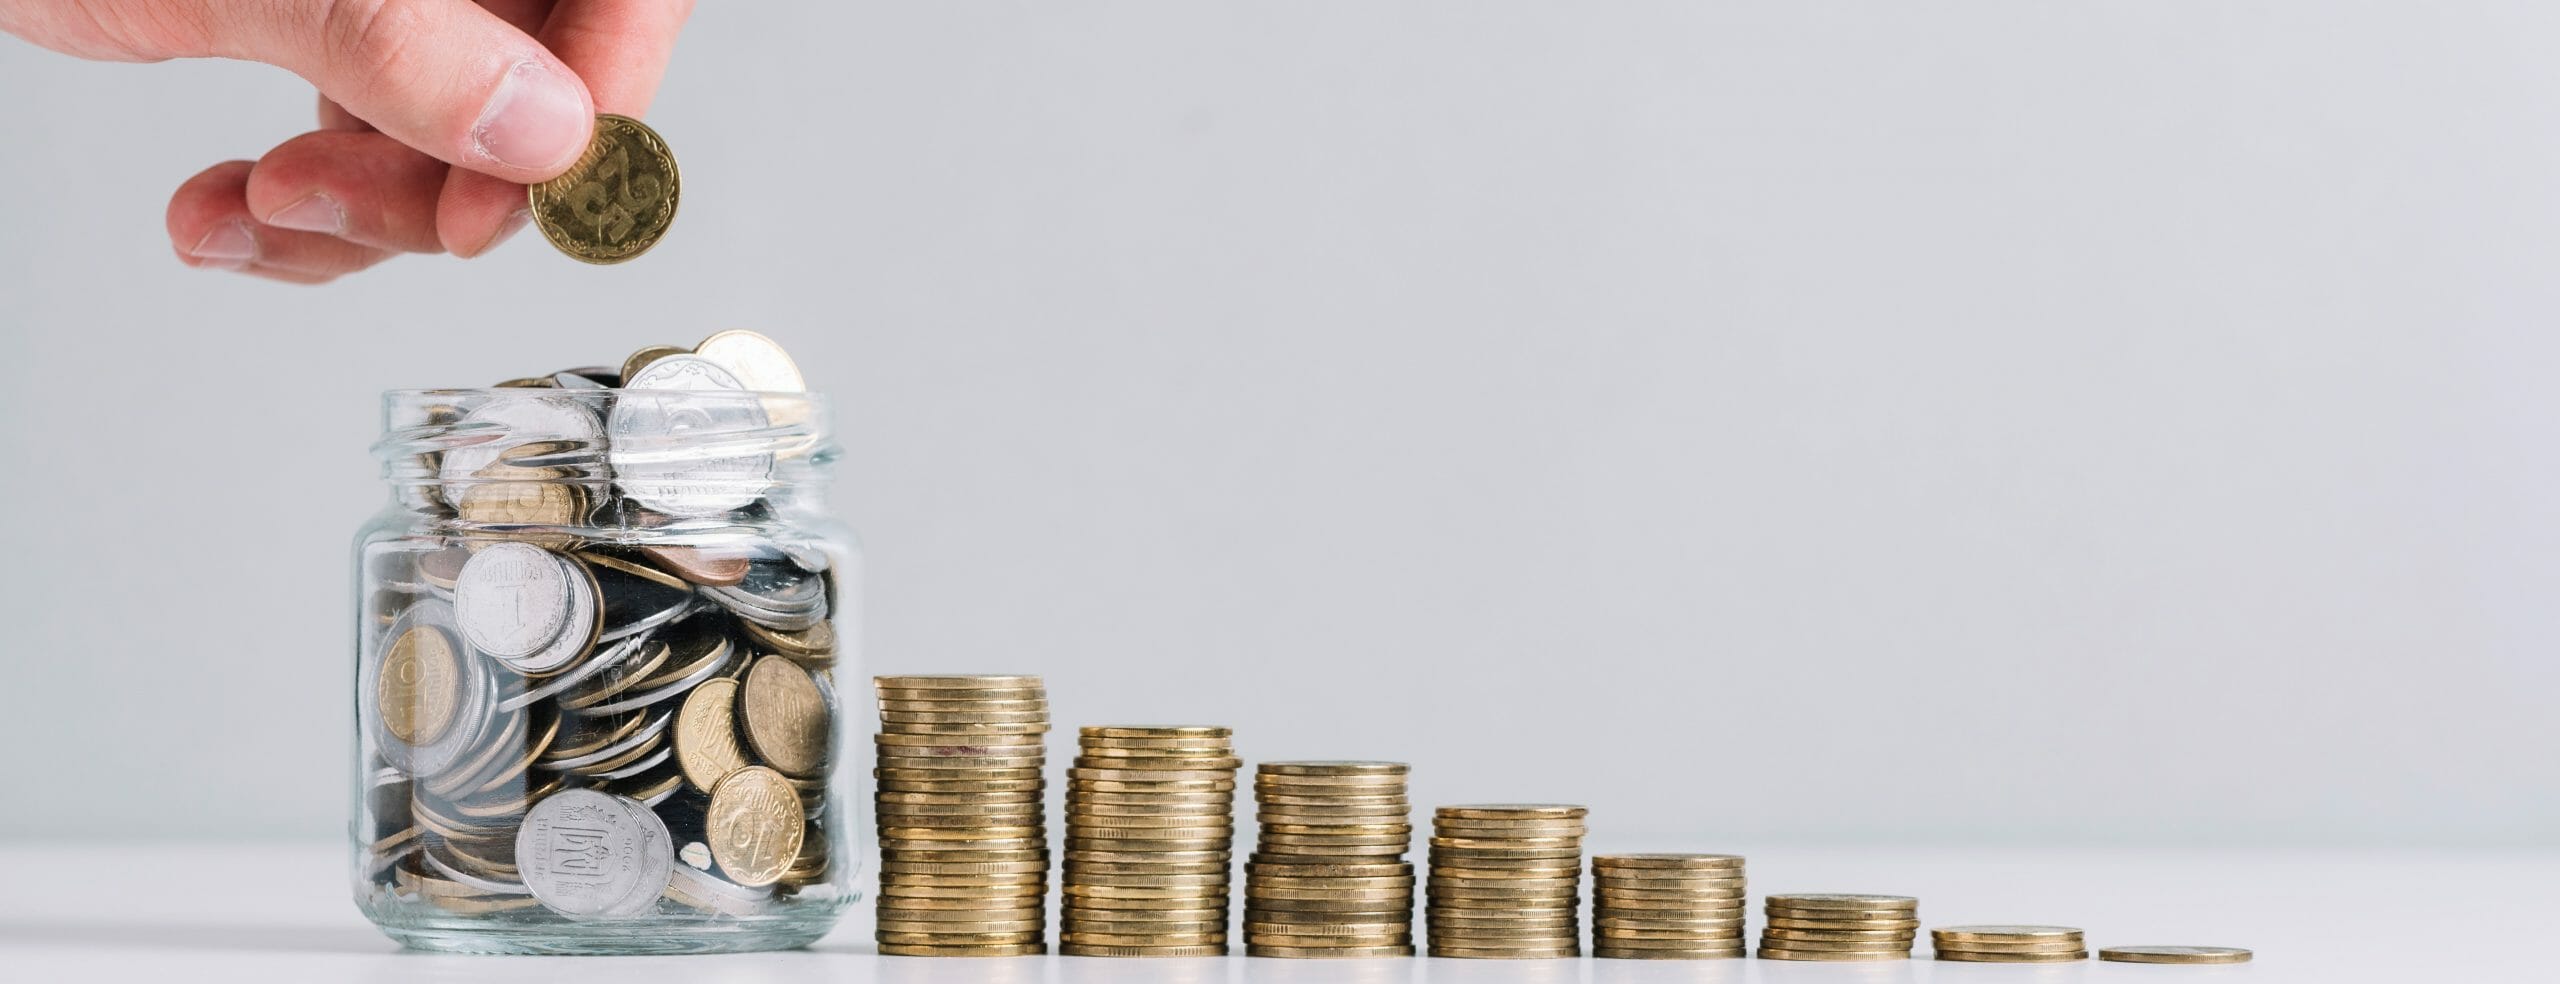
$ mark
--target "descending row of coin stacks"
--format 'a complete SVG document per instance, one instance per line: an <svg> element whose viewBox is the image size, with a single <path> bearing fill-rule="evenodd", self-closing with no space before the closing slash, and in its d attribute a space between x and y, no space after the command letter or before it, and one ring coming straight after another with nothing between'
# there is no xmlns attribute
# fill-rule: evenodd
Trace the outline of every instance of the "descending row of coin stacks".
<svg viewBox="0 0 2560 984"><path fill-rule="evenodd" d="M1585 807L1568 805L1498 804L1441 807L1436 811L1429 853L1426 911L1429 956L1507 959L1580 956L1579 895Z"/></svg>
<svg viewBox="0 0 2560 984"><path fill-rule="evenodd" d="M1063 880L1061 954L1083 956L1212 956L1226 953L1235 776L1240 765L1227 728L1208 726L1083 727L1079 755L1069 773L1066 863Z"/></svg>
<svg viewBox="0 0 2560 984"><path fill-rule="evenodd" d="M1044 807L1045 739L1050 724L1045 689L1038 676L883 676L876 678L881 717L876 800L882 861L877 937L880 953L896 955L990 956L1044 954L1049 860Z"/></svg>
<svg viewBox="0 0 2560 984"><path fill-rule="evenodd" d="M1746 884L1743 857L1708 854L1623 854L1592 857L1594 956L1606 958L1661 959L1739 958L1747 955L1744 929Z"/></svg>
<svg viewBox="0 0 2560 984"><path fill-rule="evenodd" d="M1415 877L1408 859L1412 830L1406 788L1408 766L1400 762L1265 762L1258 766L1255 784L1259 841L1247 867L1245 929L1248 955L1275 957L1376 957L1413 955L1412 917Z"/></svg>
<svg viewBox="0 0 2560 984"><path fill-rule="evenodd" d="M1908 959L1918 928L1917 899L1902 896L1851 894L1768 895L1764 901L1766 920L1758 954L1761 958L1808 961L1840 961Z"/></svg>
<svg viewBox="0 0 2560 984"><path fill-rule="evenodd" d="M2079 961L2088 957L2083 930L2071 927L2032 925L1966 925L1933 929L1931 935L1936 958L1945 961L1997 963L2042 963Z"/></svg>

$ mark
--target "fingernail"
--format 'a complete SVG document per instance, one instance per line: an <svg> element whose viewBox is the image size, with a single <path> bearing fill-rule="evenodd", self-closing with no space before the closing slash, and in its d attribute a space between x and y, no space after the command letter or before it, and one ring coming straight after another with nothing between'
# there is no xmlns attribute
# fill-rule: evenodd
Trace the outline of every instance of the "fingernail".
<svg viewBox="0 0 2560 984"><path fill-rule="evenodd" d="M546 171L566 165L586 148L589 114L577 84L536 61L518 62L504 75L471 133L477 150L488 159L509 166Z"/></svg>
<svg viewBox="0 0 2560 984"><path fill-rule="evenodd" d="M530 209L516 209L488 240L469 256L476 257L487 253L510 238L524 227L531 219Z"/></svg>
<svg viewBox="0 0 2560 984"><path fill-rule="evenodd" d="M219 224L211 230L189 251L190 255L210 266L237 268L255 259L257 252L256 240L245 222L234 220Z"/></svg>
<svg viewBox="0 0 2560 984"><path fill-rule="evenodd" d="M346 219L345 211L325 193L314 193L276 212L266 220L267 224L292 230L337 234L343 231Z"/></svg>

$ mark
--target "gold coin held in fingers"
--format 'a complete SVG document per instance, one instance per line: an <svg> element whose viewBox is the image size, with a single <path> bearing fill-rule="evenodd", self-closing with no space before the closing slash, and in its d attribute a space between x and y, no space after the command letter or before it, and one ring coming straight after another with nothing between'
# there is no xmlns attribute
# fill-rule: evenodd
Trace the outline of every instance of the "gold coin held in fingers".
<svg viewBox="0 0 2560 984"><path fill-rule="evenodd" d="M602 264L622 263L648 250L664 236L676 213L681 190L677 163L662 137L638 120L614 114L598 114L592 144L569 170L547 182L528 186L527 197L533 223L559 251L583 262Z"/></svg>

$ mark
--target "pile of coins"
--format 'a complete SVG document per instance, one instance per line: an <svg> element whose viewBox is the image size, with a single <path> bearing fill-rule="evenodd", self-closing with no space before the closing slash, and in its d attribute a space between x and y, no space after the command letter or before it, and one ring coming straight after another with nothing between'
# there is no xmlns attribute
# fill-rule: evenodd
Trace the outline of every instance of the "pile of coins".
<svg viewBox="0 0 2560 984"><path fill-rule="evenodd" d="M1908 959L1918 930L1917 899L1901 896L1850 894L1769 895L1764 901L1766 920L1757 956L1762 958L1807 961L1843 961Z"/></svg>
<svg viewBox="0 0 2560 984"><path fill-rule="evenodd" d="M1966 925L1933 929L1931 933L1936 958L1945 961L1998 963L2041 963L2079 961L2088 957L2082 930L2070 927L2030 925Z"/></svg>
<svg viewBox="0 0 2560 984"><path fill-rule="evenodd" d="M1258 765L1255 788L1259 841L1247 867L1245 926L1248 955L1275 957L1373 957L1414 955L1412 922L1415 876L1408 859L1412 830L1406 793L1407 765L1399 762L1268 762Z"/></svg>
<svg viewBox="0 0 2560 984"><path fill-rule="evenodd" d="M782 395L806 390L797 364L776 342L753 331L716 332L692 348L654 344L635 351L618 366L591 366L505 380L493 388L510 391L468 409L428 404L421 419L390 420L397 433L440 432L407 466L436 479L435 493L415 506L449 510L463 522L513 538L555 548L574 545L580 530L655 530L744 516L727 533L779 525L761 512L779 459L804 459L815 450L805 427L808 403ZM811 597L755 598L736 556L686 556L652 559L663 568L694 559L703 566L681 573L764 610L768 622L795 632L824 619ZM798 543L776 542L806 568L824 563Z"/></svg>
<svg viewBox="0 0 2560 984"><path fill-rule="evenodd" d="M1218 956L1227 953L1228 887L1233 832L1233 791L1239 766L1228 728L1206 726L1084 727L1080 733L1080 754L1069 773L1060 953L1078 956Z"/></svg>
<svg viewBox="0 0 2560 984"><path fill-rule="evenodd" d="M1579 895L1585 807L1566 805L1498 804L1441 807L1436 811L1429 851L1426 914L1429 956L1475 958L1545 958L1580 956Z"/></svg>
<svg viewBox="0 0 2560 984"><path fill-rule="evenodd" d="M628 472L610 466L635 447L682 442L682 433L660 413L672 395L647 389L662 371L695 370L738 385L716 360L690 350L654 346L629 381L621 370L576 370L513 382L524 390L418 422L418 433L444 435L394 466L423 479L406 502L422 516L466 531L368 541L359 569L367 621L359 654L358 709L370 761L360 826L371 835L366 873L393 898L456 913L544 912L573 919L628 919L659 912L661 901L719 916L757 916L828 877L827 778L833 743L834 584L829 556L758 517L772 462L742 483L663 488L639 459ZM743 344L759 369L790 361L768 338L738 331L705 341L712 350ZM534 391L568 386L608 392L567 400ZM709 520L716 533L675 528L678 517ZM751 397L731 402L744 413L761 412Z"/></svg>
<svg viewBox="0 0 2560 984"><path fill-rule="evenodd" d="M876 941L882 954L929 956L1005 956L1045 954L1049 855L1043 796L1048 707L1044 684L1038 676L882 676L875 678L880 711L876 802L882 862Z"/></svg>
<svg viewBox="0 0 2560 984"><path fill-rule="evenodd" d="M1603 958L1664 959L1740 958L1746 955L1744 859L1738 856L1707 854L1618 854L1592 857L1594 955Z"/></svg>

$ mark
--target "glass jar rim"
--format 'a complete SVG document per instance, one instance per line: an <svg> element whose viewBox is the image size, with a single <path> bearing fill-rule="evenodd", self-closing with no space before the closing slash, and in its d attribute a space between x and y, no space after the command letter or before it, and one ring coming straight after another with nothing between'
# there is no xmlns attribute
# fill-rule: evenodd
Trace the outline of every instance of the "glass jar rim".
<svg viewBox="0 0 2560 984"><path fill-rule="evenodd" d="M578 388L577 387L450 387L394 388L380 391L383 402L460 397L486 399L498 399L516 396L594 398L605 395L650 394L678 394L714 399L741 399L751 397L764 401L802 402L821 407L830 401L824 393L813 391L776 391L733 389L690 390L682 389L636 389L616 387Z"/></svg>
<svg viewBox="0 0 2560 984"><path fill-rule="evenodd" d="M372 451L384 462L384 477L396 481L436 481L459 486L478 482L583 481L654 474L676 483L789 481L807 477L834 458L826 398L822 394L727 390L516 387L391 389L382 393L382 432Z"/></svg>

